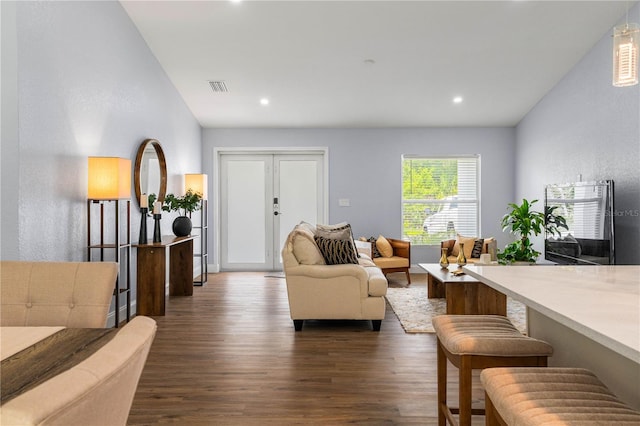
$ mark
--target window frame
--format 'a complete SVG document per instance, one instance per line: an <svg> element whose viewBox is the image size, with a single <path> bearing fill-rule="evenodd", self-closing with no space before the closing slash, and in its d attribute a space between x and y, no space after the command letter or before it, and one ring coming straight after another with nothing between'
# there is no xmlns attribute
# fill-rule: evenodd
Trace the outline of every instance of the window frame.
<svg viewBox="0 0 640 426"><path fill-rule="evenodd" d="M432 156L426 155L404 154L401 158L401 227L403 237L411 240L412 245L421 246L434 246L439 245L440 241L449 238L455 238L459 230L455 229L448 237L433 237L438 239L437 243L435 240L422 243L409 235L405 226L405 206L408 204L418 204L445 205L454 202L458 204L475 204L476 209L475 214L474 235L481 235L481 183L480 179L481 175L481 154L446 155L440 155ZM475 166L475 198L466 198L453 200L449 198L458 195L451 195L441 199L405 199L404 182L404 169L406 160L474 160ZM463 230L462 235L467 235ZM456 175L459 176L459 170ZM426 215L423 221L426 221ZM428 239L427 235L424 239Z"/></svg>

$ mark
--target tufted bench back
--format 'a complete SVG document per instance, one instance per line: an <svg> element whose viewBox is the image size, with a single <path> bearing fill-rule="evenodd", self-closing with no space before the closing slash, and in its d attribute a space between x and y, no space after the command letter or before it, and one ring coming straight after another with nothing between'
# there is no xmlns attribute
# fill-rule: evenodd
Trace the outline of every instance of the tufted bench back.
<svg viewBox="0 0 640 426"><path fill-rule="evenodd" d="M112 262L49 262L3 261L0 264L0 326L56 326L98 328L106 326L108 312L115 286L117 274L117 264Z"/></svg>

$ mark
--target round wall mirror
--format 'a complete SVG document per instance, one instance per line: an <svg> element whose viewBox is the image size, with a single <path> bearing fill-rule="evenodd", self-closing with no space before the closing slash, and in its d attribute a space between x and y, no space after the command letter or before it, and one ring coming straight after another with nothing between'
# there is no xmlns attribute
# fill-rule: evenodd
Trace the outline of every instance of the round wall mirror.
<svg viewBox="0 0 640 426"><path fill-rule="evenodd" d="M139 206L142 194L157 194L156 201L163 201L166 193L167 177L166 163L164 153L160 144L156 139L146 139L140 146L137 152L134 173L134 184L136 196Z"/></svg>

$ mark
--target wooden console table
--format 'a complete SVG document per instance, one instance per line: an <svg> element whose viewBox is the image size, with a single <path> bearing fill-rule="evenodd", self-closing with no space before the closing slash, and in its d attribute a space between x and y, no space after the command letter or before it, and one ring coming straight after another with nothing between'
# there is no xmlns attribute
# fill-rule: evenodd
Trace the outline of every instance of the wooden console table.
<svg viewBox="0 0 640 426"><path fill-rule="evenodd" d="M137 249L137 311L138 315L156 316L165 315L166 252L169 248L169 295L174 296L191 296L193 292L193 244L194 236L183 237L163 236L161 243L138 244L133 246Z"/></svg>

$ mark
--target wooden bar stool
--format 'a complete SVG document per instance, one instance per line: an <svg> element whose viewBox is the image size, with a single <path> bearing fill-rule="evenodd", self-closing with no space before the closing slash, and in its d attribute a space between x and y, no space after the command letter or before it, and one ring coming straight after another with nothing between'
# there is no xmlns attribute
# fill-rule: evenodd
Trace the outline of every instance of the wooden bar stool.
<svg viewBox="0 0 640 426"><path fill-rule="evenodd" d="M506 317L491 315L442 315L433 318L432 322L437 336L438 425L445 426L447 421L452 425L471 426L471 415L481 415L485 413L485 409L472 409L472 370L493 367L528 366L537 367L547 367L547 358L554 350L548 343L526 336L519 332ZM447 403L447 359L459 369L459 399L458 408L449 407ZM453 414L459 414L457 423Z"/></svg>
<svg viewBox="0 0 640 426"><path fill-rule="evenodd" d="M515 367L513 368L492 368L482 371L480 378L485 389L486 425L492 426L501 425L545 425L549 423L575 426L594 425L640 425L640 413L622 402L589 370L578 368L537 368Z"/></svg>

